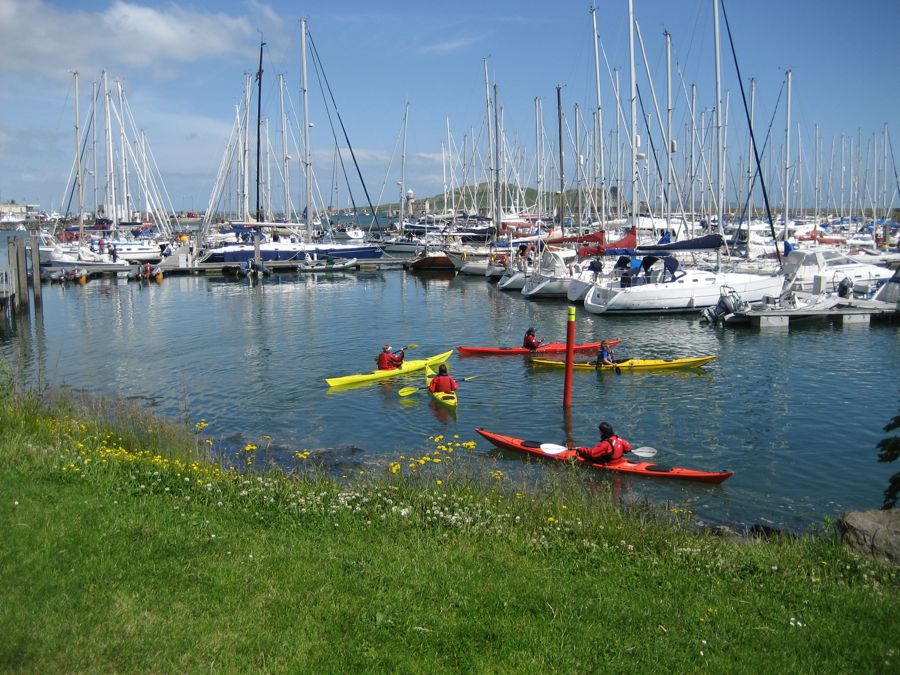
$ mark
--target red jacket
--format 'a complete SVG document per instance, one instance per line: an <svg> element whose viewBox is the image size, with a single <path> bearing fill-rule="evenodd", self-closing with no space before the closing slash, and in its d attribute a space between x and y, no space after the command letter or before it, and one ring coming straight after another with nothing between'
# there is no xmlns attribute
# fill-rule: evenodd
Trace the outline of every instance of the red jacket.
<svg viewBox="0 0 900 675"><path fill-rule="evenodd" d="M377 366L379 370L386 370L395 369L402 365L403 359L404 357L402 351L396 354L382 351L378 357Z"/></svg>
<svg viewBox="0 0 900 675"><path fill-rule="evenodd" d="M539 340L535 336L530 334L525 334L523 341L523 347L534 350L538 348L543 342Z"/></svg>
<svg viewBox="0 0 900 675"><path fill-rule="evenodd" d="M585 459L592 461L610 461L619 459L626 453L631 451L632 447L628 441L614 435L590 448L578 448L579 455Z"/></svg>
<svg viewBox="0 0 900 675"><path fill-rule="evenodd" d="M438 375L432 379L429 385L429 389L431 392L446 393L457 391L458 385L456 381L449 375Z"/></svg>

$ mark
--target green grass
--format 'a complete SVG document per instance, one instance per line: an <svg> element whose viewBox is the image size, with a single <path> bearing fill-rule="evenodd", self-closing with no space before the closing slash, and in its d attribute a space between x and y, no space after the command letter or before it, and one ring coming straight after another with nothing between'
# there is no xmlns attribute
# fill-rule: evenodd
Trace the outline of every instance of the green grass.
<svg viewBox="0 0 900 675"><path fill-rule="evenodd" d="M538 494L513 485L498 472L479 481L453 459L471 448L461 439L423 439L423 456L399 460L354 486L321 479L300 452L295 475L251 471L241 474L195 458L203 446L192 431L107 402L44 400L25 394L0 398L0 636L0 671L421 671L888 672L897 670L898 577L895 570L850 555L828 533L772 543L734 542L695 532L645 508L620 510L606 489L589 492L564 474Z"/></svg>

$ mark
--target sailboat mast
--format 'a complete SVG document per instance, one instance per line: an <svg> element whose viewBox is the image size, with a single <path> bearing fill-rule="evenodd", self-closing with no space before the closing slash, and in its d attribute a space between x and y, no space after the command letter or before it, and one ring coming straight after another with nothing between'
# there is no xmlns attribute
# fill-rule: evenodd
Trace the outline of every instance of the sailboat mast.
<svg viewBox="0 0 900 675"><path fill-rule="evenodd" d="M106 141L107 183L107 207L112 208L112 223L114 227L118 222L118 215L113 157L112 135L111 128L111 107L110 94L108 88L107 72L102 73L105 105L106 121ZM109 213L104 214L109 217Z"/></svg>
<svg viewBox="0 0 900 675"><path fill-rule="evenodd" d="M561 237L565 235L564 216L565 185L564 166L564 157L563 134L562 132L564 115L561 96L561 85L557 85L558 123L558 139L559 161L559 177L560 181L558 206L559 214L559 224Z"/></svg>
<svg viewBox="0 0 900 675"><path fill-rule="evenodd" d="M92 82L91 116L92 122L91 126L92 140L92 161L93 171L92 178L93 200L93 209L94 217L96 218L98 202L98 184L97 161L97 138L96 134L97 124L97 110L98 86L96 82Z"/></svg>
<svg viewBox="0 0 900 675"><path fill-rule="evenodd" d="M820 149L819 126L817 122L815 125L815 184L814 189L815 193L814 216L815 224L818 224L819 214L820 186Z"/></svg>
<svg viewBox="0 0 900 675"><path fill-rule="evenodd" d="M405 170L407 154L407 126L409 107L408 100L405 104L403 123L403 140L401 160L401 175L399 195L399 227L401 231L405 228L404 223L406 218L407 204L405 200ZM446 199L445 201L445 210L446 208Z"/></svg>
<svg viewBox="0 0 900 675"><path fill-rule="evenodd" d="M594 57L595 65L595 78L597 102L596 119L596 133L599 152L599 157L595 157L595 166L599 162L599 180L600 220L601 228L605 227L607 218L604 143L601 87L598 44L599 36L597 30L596 7L591 7L592 16ZM594 191L598 187L595 180Z"/></svg>
<svg viewBox="0 0 900 675"><path fill-rule="evenodd" d="M263 48L266 43L261 41L259 56L259 66L256 74L257 86L257 116L256 171L256 221L260 223L263 219L260 207L260 175L261 153L261 107L262 79L263 69L262 65L263 55Z"/></svg>
<svg viewBox="0 0 900 675"><path fill-rule="evenodd" d="M637 112L636 108L637 102L634 44L634 27L633 0L628 0L629 41L630 83L630 116L631 128L630 132L631 164L631 226L637 227L637 200L638 196L637 191L638 180L637 167Z"/></svg>
<svg viewBox="0 0 900 675"><path fill-rule="evenodd" d="M79 208L79 228L83 228L84 212L84 197L82 175L80 144L80 123L79 100L79 74L76 70L73 74L74 84L75 138L75 147L76 169L75 178L78 192Z"/></svg>
<svg viewBox="0 0 900 675"><path fill-rule="evenodd" d="M721 75L719 33L719 17L718 0L712 0L714 6L715 60L716 95L717 161L716 182L717 205L718 213L718 227L720 234L723 233L724 224L725 198L724 136L723 131L722 99L721 90Z"/></svg>
<svg viewBox="0 0 900 675"><path fill-rule="evenodd" d="M301 19L301 92L303 108L303 160L305 175L305 206L304 211L308 238L312 240L311 221L311 196L312 182L309 139L309 118L307 72L307 28L306 19Z"/></svg>
<svg viewBox="0 0 900 675"><path fill-rule="evenodd" d="M495 166L493 130L491 107L491 100L487 58L483 58L484 79L485 87L486 112L485 121L488 133L489 182L490 186L490 211L493 217L495 214L495 207L494 180ZM495 228L499 228L500 224L498 221L494 223Z"/></svg>
<svg viewBox="0 0 900 675"><path fill-rule="evenodd" d="M290 196L289 159L287 139L287 129L284 105L284 75L279 73L279 97L281 121L282 168L283 176L283 209L285 222L290 221Z"/></svg>
<svg viewBox="0 0 900 675"><path fill-rule="evenodd" d="M672 155L674 150L674 141L672 137L672 116L673 112L672 101L671 62L671 35L667 29L664 33L666 48L667 95L666 151L667 163L667 172L665 193L666 197L665 201L666 213L666 225L667 231L671 232L671 202L672 180L674 171Z"/></svg>
<svg viewBox="0 0 900 675"><path fill-rule="evenodd" d="M786 123L785 138L784 161L784 209L783 232L783 240L787 240L788 234L788 220L790 189L789 172L791 127L790 122L791 98L791 90L792 74L791 70L786 70L786 86L787 90L786 101Z"/></svg>
<svg viewBox="0 0 900 675"><path fill-rule="evenodd" d="M749 233L749 223L752 218L752 192L754 180L754 175L753 162L754 158L753 149L753 139L752 134L748 134L747 187L748 191L747 198L747 209L748 231ZM755 109L756 83L756 78L751 78L750 83L751 87L750 102L750 120L751 130L754 123Z"/></svg>
<svg viewBox="0 0 900 675"><path fill-rule="evenodd" d="M121 119L120 120L120 142L122 181L123 218L127 221L131 221L131 203L128 182L128 171L126 149L126 135L124 121L123 89L120 79L116 83L118 95Z"/></svg>
<svg viewBox="0 0 900 675"><path fill-rule="evenodd" d="M501 169L503 165L501 150L501 137L500 114L498 85L494 83L494 129L495 157L497 167L494 174L495 178L493 191L494 197L494 209L493 216L495 224L494 240L499 232L502 222Z"/></svg>

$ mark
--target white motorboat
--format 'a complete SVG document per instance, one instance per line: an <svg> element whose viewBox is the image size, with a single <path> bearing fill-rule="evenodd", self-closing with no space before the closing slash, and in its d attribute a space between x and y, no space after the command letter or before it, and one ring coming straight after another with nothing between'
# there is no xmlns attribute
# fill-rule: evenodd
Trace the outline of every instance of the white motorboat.
<svg viewBox="0 0 900 675"><path fill-rule="evenodd" d="M854 259L837 250L820 248L815 250L793 250L784 258L783 266L785 277L785 290L812 291L816 283L816 278L820 277L820 291L836 291L845 278L852 282L853 292L861 295L873 293L878 286L891 277L892 271L886 268Z"/></svg>

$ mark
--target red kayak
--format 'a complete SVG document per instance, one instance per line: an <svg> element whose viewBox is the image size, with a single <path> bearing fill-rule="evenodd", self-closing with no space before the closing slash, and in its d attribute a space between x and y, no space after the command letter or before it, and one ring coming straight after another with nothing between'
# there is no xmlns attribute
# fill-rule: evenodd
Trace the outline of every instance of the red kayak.
<svg viewBox="0 0 900 675"><path fill-rule="evenodd" d="M534 350L523 347L481 347L459 346L457 348L461 356L472 355L504 355L539 354L561 352L566 352L566 343L546 343ZM590 342L588 343L576 344L574 347L575 351L595 351L599 349L601 342ZM609 340L609 345L614 346L619 344L622 340Z"/></svg>
<svg viewBox="0 0 900 675"><path fill-rule="evenodd" d="M579 463L603 470L663 478L696 481L715 484L721 483L733 475L733 471L722 471L712 472L665 466L644 461L632 462L624 458L604 463L596 463L578 458ZM577 451L560 445L516 438L493 433L477 427L476 432L501 449L525 453L556 460L567 460L577 457Z"/></svg>

